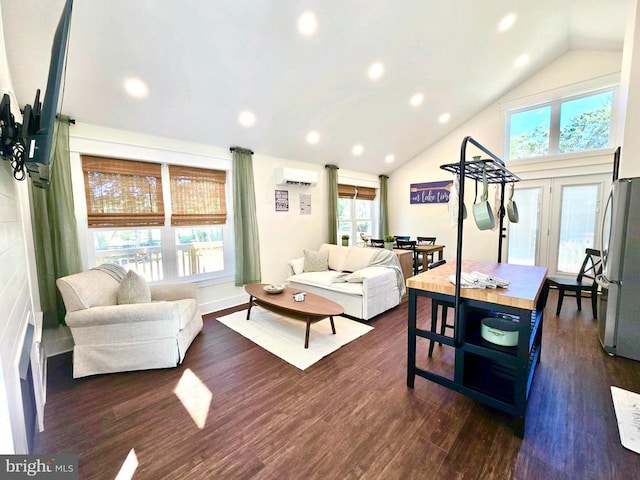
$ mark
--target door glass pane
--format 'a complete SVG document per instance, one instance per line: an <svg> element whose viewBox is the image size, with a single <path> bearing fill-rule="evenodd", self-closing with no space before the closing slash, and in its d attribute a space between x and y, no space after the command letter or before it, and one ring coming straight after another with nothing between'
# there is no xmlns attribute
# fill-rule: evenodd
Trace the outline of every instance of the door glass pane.
<svg viewBox="0 0 640 480"><path fill-rule="evenodd" d="M352 201L351 199L339 198L338 201L338 220L349 220L351 217L351 209Z"/></svg>
<svg viewBox="0 0 640 480"><path fill-rule="evenodd" d="M613 92L606 92L561 103L560 122L559 151L565 153L608 147L610 130Z"/></svg>
<svg viewBox="0 0 640 480"><path fill-rule="evenodd" d="M594 247L595 241L595 232L598 196L598 184L591 185L563 186L562 191L560 233L557 268L557 272L577 273L585 256L585 249Z"/></svg>
<svg viewBox="0 0 640 480"><path fill-rule="evenodd" d="M551 117L551 106L548 106L511 114L509 118L509 159L518 159L546 155L549 153L549 137Z"/></svg>
<svg viewBox="0 0 640 480"><path fill-rule="evenodd" d="M508 246L508 255L509 263L532 266L537 264L537 258L536 256L539 238L540 213L539 206L542 192L542 188L529 188L525 189L515 190L513 198L517 206L519 219L518 223L510 223L509 227Z"/></svg>

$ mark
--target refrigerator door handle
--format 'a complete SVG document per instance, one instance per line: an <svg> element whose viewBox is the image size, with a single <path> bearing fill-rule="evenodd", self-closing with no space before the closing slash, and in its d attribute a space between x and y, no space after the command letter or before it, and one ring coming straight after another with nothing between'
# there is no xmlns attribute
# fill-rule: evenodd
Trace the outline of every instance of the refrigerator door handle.
<svg viewBox="0 0 640 480"><path fill-rule="evenodd" d="M607 215L608 209L613 207L613 185L609 193L602 218L602 223L600 231L600 244L602 264L602 268L605 273L606 271L607 258L609 246L604 244L605 228L609 227L609 238L607 239L607 243L611 242L610 241L610 229L611 225L605 225L607 219ZM613 213L611 210L611 216Z"/></svg>

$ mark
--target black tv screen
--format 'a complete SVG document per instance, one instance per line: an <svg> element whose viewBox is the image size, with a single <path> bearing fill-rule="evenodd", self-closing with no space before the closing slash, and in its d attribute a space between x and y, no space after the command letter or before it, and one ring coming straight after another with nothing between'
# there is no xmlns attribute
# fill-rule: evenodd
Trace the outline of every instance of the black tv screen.
<svg viewBox="0 0 640 480"><path fill-rule="evenodd" d="M41 110L37 95L35 104L33 105L34 121L30 122L26 150L25 165L34 185L41 188L46 188L49 184L49 165L59 98L64 68L71 16L73 0L66 0L65 5L54 35L46 89Z"/></svg>

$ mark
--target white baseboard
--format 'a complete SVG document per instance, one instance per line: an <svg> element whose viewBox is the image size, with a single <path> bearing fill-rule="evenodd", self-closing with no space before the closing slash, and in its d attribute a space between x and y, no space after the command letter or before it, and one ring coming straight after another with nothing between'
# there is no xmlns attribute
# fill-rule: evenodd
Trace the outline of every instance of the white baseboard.
<svg viewBox="0 0 640 480"><path fill-rule="evenodd" d="M248 294L244 293L232 297L217 301L209 302L200 305L201 312L204 315L223 310L243 304L246 304L249 300Z"/></svg>

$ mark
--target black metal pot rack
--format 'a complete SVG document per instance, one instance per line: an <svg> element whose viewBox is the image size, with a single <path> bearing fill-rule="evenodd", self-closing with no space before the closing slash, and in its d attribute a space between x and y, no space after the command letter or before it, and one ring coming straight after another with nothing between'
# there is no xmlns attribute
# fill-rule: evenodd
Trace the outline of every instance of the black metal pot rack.
<svg viewBox="0 0 640 480"><path fill-rule="evenodd" d="M483 175L486 175L487 183L492 184L501 184L501 204L498 212L499 222L498 255L498 263L502 262L502 243L504 236L504 219L505 213L504 204L505 184L514 183L521 180L506 168L505 163L496 155L469 135L462 140L459 162L441 165L441 169L449 171L460 176L459 187L459 200L457 226L456 275L456 280L461 278L462 262L463 224L464 219L462 214L464 206L465 178L470 178L476 181L483 181ZM461 282L457 280L455 287L455 317L454 342L457 347L459 343L459 331L457 327L459 321ZM467 161L466 156L469 143L473 145L490 157Z"/></svg>

